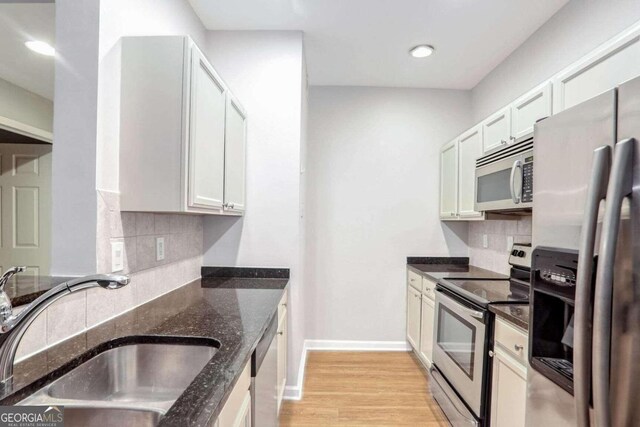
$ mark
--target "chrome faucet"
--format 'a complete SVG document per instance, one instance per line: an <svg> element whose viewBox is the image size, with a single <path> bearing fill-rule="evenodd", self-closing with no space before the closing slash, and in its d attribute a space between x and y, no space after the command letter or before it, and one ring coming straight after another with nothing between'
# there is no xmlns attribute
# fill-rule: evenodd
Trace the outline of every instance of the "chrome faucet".
<svg viewBox="0 0 640 427"><path fill-rule="evenodd" d="M36 317L55 301L74 292L99 286L105 289L118 289L128 284L130 280L128 276L122 275L93 275L70 280L56 286L37 298L18 314L13 314L13 309L10 299L3 288L11 277L17 273L24 271L25 267L12 267L0 277L0 388L5 390L12 385L14 359L18 346L26 331Z"/></svg>

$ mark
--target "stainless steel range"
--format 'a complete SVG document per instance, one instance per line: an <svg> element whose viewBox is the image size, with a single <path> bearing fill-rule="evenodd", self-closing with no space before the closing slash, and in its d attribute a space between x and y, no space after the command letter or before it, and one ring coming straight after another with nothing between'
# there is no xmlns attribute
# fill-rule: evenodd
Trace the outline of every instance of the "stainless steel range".
<svg viewBox="0 0 640 427"><path fill-rule="evenodd" d="M436 288L435 324L434 333L433 364L430 371L431 379L430 383L432 394L447 416L453 426L479 426L485 424L488 410L487 397L489 393L489 363L488 359L489 339L492 335L494 316L487 307L492 304L528 303L531 250L530 245L514 245L509 260L511 270L509 279L502 280L454 279L444 279L439 281Z"/></svg>

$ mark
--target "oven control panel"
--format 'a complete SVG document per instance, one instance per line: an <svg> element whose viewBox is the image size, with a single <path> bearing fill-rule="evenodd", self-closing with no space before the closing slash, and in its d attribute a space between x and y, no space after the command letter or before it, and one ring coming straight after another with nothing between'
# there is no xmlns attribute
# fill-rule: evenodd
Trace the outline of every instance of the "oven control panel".
<svg viewBox="0 0 640 427"><path fill-rule="evenodd" d="M529 268L531 265L531 253L532 251L531 244L514 244L510 253L509 264Z"/></svg>

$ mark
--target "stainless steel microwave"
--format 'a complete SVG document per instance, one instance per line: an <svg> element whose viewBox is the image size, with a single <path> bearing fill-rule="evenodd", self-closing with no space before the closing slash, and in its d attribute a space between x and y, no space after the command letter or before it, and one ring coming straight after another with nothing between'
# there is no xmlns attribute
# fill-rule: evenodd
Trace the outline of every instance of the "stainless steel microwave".
<svg viewBox="0 0 640 427"><path fill-rule="evenodd" d="M533 135L531 134L517 140L511 144L499 148L477 159L475 177L476 182L475 191L475 210L482 212L502 211L507 212L530 210L533 206Z"/></svg>

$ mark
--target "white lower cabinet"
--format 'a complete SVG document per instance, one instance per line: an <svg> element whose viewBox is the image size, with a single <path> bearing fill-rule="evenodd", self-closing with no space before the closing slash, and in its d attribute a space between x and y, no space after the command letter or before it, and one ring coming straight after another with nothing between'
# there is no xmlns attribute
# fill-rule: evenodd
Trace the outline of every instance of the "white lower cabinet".
<svg viewBox="0 0 640 427"><path fill-rule="evenodd" d="M516 427L525 426L525 410L527 386L527 375L526 358L521 357L526 349L523 344L527 338L525 331L519 329L497 318L496 323L496 332L492 366L491 417L491 427Z"/></svg>
<svg viewBox="0 0 640 427"><path fill-rule="evenodd" d="M429 368L432 362L432 355L434 331L435 303L435 283L411 270L407 269L407 340L410 344L418 357Z"/></svg>
<svg viewBox="0 0 640 427"><path fill-rule="evenodd" d="M407 286L408 291L407 296L407 339L414 350L419 351L421 322L421 292L410 285Z"/></svg>
<svg viewBox="0 0 640 427"><path fill-rule="evenodd" d="M434 331L435 303L428 295L422 295L421 305L422 304L420 341L419 350L419 354L428 367L430 367L432 362L432 355Z"/></svg>
<svg viewBox="0 0 640 427"><path fill-rule="evenodd" d="M285 291L278 308L278 334L276 338L277 340L277 410L279 414L284 394L287 377L287 357L288 335L287 308L287 291Z"/></svg>
<svg viewBox="0 0 640 427"><path fill-rule="evenodd" d="M219 415L217 420L213 425L216 427L251 427L251 396L250 392L251 380L251 365L249 361L243 370L226 403Z"/></svg>

